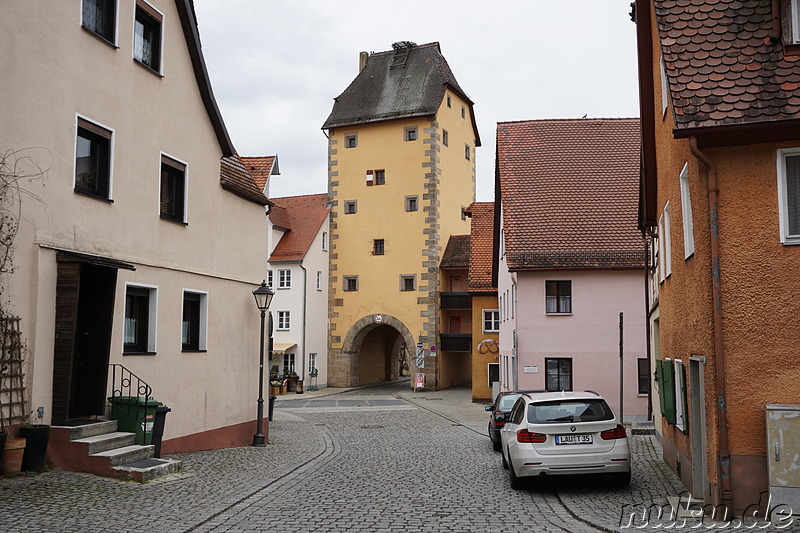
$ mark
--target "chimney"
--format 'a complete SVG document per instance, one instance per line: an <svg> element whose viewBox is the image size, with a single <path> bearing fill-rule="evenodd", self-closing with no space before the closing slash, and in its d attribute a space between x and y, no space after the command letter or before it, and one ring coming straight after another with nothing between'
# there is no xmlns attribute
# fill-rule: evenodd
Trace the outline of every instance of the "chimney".
<svg viewBox="0 0 800 533"><path fill-rule="evenodd" d="M369 54L365 51L361 51L359 55L359 72L363 71L366 65Z"/></svg>

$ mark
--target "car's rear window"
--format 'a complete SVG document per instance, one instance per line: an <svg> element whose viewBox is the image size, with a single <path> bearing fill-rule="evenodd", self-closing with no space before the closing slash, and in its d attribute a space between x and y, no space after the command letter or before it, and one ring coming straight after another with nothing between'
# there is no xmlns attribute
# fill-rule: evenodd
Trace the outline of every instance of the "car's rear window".
<svg viewBox="0 0 800 533"><path fill-rule="evenodd" d="M499 404L498 409L504 411L509 411L512 409L515 402L519 398L520 394L508 394L501 397Z"/></svg>
<svg viewBox="0 0 800 533"><path fill-rule="evenodd" d="M533 403L528 408L528 423L548 423L581 422L600 421L613 419L614 415L606 402L601 399L584 399L580 400L559 400Z"/></svg>

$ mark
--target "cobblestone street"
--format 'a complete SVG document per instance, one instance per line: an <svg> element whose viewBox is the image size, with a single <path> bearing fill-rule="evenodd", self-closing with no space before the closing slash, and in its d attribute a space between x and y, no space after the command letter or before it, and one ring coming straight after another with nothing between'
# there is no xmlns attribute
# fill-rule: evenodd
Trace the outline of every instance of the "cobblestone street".
<svg viewBox="0 0 800 533"><path fill-rule="evenodd" d="M405 382L347 391L337 389L279 397L270 431L270 445L262 449L249 447L179 455L184 462L183 474L143 485L60 471L0 480L0 532L60 532L151 531L158 532L393 531L468 532L620 531L623 506L667 505L667 496L677 496L682 488L660 459L658 443L650 436L633 436L634 466L632 486L626 489L614 488L607 479L572 478L533 484L529 490L513 491L486 434L487 417L482 404L471 403L468 389L413 393ZM689 522L676 530L710 530L711 523ZM671 529L662 525L639 530ZM797 531L794 525L781 531Z"/></svg>

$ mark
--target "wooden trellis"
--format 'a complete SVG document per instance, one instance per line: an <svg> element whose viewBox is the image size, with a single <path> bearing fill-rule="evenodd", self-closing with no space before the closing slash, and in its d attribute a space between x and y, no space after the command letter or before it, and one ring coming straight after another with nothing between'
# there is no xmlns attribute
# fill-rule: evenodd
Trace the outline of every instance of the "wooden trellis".
<svg viewBox="0 0 800 533"><path fill-rule="evenodd" d="M21 336L19 317L0 317L0 430L10 425L27 421L26 404L25 399L26 395L24 377L24 353Z"/></svg>

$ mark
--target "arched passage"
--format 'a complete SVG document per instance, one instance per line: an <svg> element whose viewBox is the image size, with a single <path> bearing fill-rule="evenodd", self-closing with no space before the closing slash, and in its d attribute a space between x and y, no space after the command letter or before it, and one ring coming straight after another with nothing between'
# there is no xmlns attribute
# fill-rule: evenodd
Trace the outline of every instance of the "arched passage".
<svg viewBox="0 0 800 533"><path fill-rule="evenodd" d="M394 316L383 314L376 314L364 317L356 322L350 329L344 339L341 357L348 359L345 366L350 367L349 386L353 386L399 378L401 354L404 358L413 350L414 340L406 326Z"/></svg>

